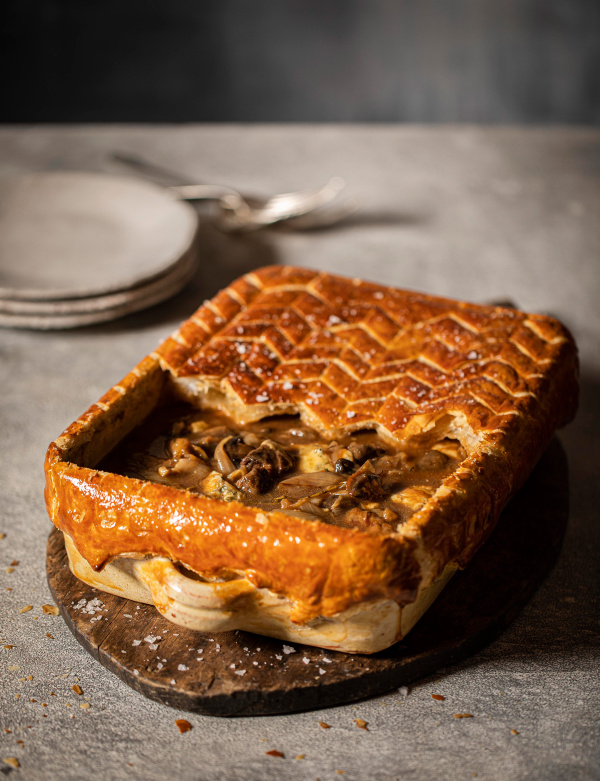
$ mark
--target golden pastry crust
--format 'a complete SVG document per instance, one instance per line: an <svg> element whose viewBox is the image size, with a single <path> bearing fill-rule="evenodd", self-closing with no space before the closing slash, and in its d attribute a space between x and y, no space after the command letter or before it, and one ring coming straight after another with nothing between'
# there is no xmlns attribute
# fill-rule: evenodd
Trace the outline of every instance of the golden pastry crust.
<svg viewBox="0 0 600 781"><path fill-rule="evenodd" d="M529 475L555 429L569 421L575 412L577 396L577 353L571 334L555 319L497 307L477 306L303 269L277 266L260 269L237 280L204 305L152 354L66 430L48 450L46 462L46 500L51 520L71 537L82 556L97 570L122 553L164 555L207 577L239 572L255 585L285 596L294 603L292 620L302 622L318 616L331 616L362 602L386 598L408 605L454 561L464 567L492 530L504 505ZM427 503L394 534L374 534L216 500L171 487L95 470L100 459L153 409L168 385L200 407L224 406L239 422L291 411L329 437L372 426L383 436L404 442L449 436L460 440L469 455Z"/></svg>

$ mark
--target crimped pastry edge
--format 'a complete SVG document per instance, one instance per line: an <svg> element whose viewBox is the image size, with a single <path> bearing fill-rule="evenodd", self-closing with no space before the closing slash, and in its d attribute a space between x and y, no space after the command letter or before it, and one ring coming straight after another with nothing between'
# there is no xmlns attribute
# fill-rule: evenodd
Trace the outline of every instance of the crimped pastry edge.
<svg viewBox="0 0 600 781"><path fill-rule="evenodd" d="M536 323L548 321L561 335L542 393L526 410L528 417L519 420L509 411L498 428L475 433L462 409L450 410L453 421L458 421L461 441L469 442L471 454L425 506L396 534L375 536L352 530L325 528L325 524L281 517L282 513L262 513L250 508L204 499L204 512L198 510L198 497L160 485L149 491L135 481L104 474L82 464L93 464L143 418L157 402L172 371L160 350L147 358L50 446L46 462L47 502L51 518L60 529L73 533L81 553L96 569L123 552L118 540L85 539L81 527L93 528L93 518L115 493L139 496L130 508L139 513L145 532L153 537L151 544L145 539L141 551L180 560L203 576L211 576L223 569L249 573L258 587L269 588L293 600L292 620L304 623L318 616L333 616L359 603L391 598L402 606L415 601L419 592L433 583L449 564L465 566L490 533L505 503L523 482L548 443L554 428L566 422L573 413L576 354L570 334L552 319L537 317ZM316 535L326 553L311 561L318 573L312 588L298 588L297 572L285 573L276 567L270 570L265 557L245 562L226 545L229 564L208 561L206 556L191 561L179 540L163 531L159 510L173 502L194 528L210 519L211 533L231 523L231 511L239 516L232 533L240 532L244 523L251 522L253 536L260 532L271 541L285 534L299 535L304 544ZM447 415L448 408L440 413L413 417L404 434L409 437ZM343 575L345 565L359 582ZM114 507L110 511L118 524L119 513ZM421 301L444 301L422 295ZM484 312L486 307L471 307Z"/></svg>
<svg viewBox="0 0 600 781"><path fill-rule="evenodd" d="M120 597L152 605L169 620L187 629L205 632L244 630L286 641L314 646L337 652L369 654L377 653L405 637L439 595L457 570L457 565L449 564L434 582L420 591L415 601L402 608L392 599L382 599L361 603L326 619L318 617L304 625L292 622L293 606L291 601L267 589L260 589L244 579L231 581L233 594L223 596L219 593L220 583L203 583L201 587L207 594L194 594L197 583L176 570L169 559L154 557L117 556L99 572L94 571L79 552L69 535L64 534L65 546L71 571L77 578L93 587ZM176 579L169 589L169 579Z"/></svg>

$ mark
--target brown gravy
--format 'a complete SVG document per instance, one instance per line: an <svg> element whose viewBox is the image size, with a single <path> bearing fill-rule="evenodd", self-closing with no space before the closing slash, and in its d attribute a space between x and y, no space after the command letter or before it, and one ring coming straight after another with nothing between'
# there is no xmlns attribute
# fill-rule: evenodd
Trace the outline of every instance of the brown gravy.
<svg viewBox="0 0 600 781"><path fill-rule="evenodd" d="M240 426L222 412L198 410L182 404L173 404L156 412L122 442L99 466L102 470L176 487L226 501L237 501L264 510L278 510L299 517L366 531L393 532L426 502L466 456L464 449L454 440L444 439L428 450L404 450L382 438L373 430L358 431L330 442L295 416L276 416Z"/></svg>

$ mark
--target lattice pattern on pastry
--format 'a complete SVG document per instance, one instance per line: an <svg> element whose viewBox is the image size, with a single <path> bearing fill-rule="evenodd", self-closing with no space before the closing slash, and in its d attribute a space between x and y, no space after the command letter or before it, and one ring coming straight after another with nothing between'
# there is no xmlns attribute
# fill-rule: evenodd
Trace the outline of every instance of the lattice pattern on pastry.
<svg viewBox="0 0 600 781"><path fill-rule="evenodd" d="M405 428L412 417L450 409L462 412L475 430L494 430L502 425L502 415L534 412L538 392L545 381L541 367L556 360L568 339L562 326L551 318L527 314L509 309L471 305L297 268L268 267L241 278L204 305L157 351L160 359L175 375L228 383L245 405L266 403L289 404L302 408L325 428L356 427L376 423L393 433Z"/></svg>

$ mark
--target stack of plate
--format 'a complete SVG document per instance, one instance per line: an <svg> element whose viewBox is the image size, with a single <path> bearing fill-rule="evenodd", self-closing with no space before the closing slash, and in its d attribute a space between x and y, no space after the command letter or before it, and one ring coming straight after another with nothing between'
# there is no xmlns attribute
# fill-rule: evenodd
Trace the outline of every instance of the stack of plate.
<svg viewBox="0 0 600 781"><path fill-rule="evenodd" d="M111 320L163 301L180 290L193 275L196 261L195 240L198 225L196 212L188 203L175 200L163 189L147 182L98 174L59 171L3 177L0 181L0 326L45 329L65 329Z"/></svg>

